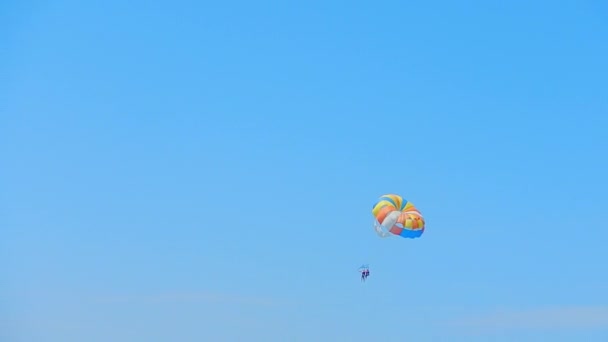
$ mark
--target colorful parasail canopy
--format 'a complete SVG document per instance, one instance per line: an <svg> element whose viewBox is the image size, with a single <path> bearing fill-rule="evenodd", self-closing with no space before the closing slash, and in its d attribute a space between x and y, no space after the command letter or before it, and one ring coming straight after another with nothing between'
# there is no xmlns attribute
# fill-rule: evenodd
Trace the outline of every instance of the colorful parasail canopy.
<svg viewBox="0 0 608 342"><path fill-rule="evenodd" d="M423 217L419 210L410 202L398 195L394 194L387 194L380 197L378 201L373 205L372 213L375 219L374 228L377 234L381 237L388 237L393 235L397 235L406 238L417 238L421 236L425 229L425 222Z"/></svg>

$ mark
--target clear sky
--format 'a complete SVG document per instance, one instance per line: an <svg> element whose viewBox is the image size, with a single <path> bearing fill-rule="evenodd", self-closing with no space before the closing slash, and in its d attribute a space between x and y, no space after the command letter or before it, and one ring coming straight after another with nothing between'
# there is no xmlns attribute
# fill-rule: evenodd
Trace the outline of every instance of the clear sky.
<svg viewBox="0 0 608 342"><path fill-rule="evenodd" d="M396 1L53 1L6 1L0 5L0 340L12 342L261 341L608 341L608 180L608 6L602 1ZM421 239L378 238L372 230L371 206L384 193L399 193L419 207L428 225ZM370 263L370 279L361 284L357 267Z"/></svg>

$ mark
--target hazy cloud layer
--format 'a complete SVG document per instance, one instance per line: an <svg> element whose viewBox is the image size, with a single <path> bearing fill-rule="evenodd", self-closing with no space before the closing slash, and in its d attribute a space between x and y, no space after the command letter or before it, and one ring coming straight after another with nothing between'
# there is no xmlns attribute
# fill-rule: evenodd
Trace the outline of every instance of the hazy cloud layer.
<svg viewBox="0 0 608 342"><path fill-rule="evenodd" d="M246 296L237 294L223 293L201 291L199 292L173 292L157 293L142 295L132 294L134 295L110 295L97 297L97 300L103 302L129 302L162 303L186 303L205 302L224 303L243 304L267 306L286 304L286 302L276 299L259 296Z"/></svg>
<svg viewBox="0 0 608 342"><path fill-rule="evenodd" d="M453 321L452 324L458 327L472 330L477 332L488 331L523 330L548 329L608 329L608 306L571 306L569 307L556 307L532 309L520 310L499 310L495 311L468 317Z"/></svg>

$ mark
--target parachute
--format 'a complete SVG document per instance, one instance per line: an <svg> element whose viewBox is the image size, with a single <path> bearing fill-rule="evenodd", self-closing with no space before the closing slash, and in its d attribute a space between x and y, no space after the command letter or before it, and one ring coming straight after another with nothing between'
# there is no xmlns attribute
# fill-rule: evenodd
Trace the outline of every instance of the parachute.
<svg viewBox="0 0 608 342"><path fill-rule="evenodd" d="M380 197L373 207L372 212L374 219L374 229L379 236L385 238L395 235L407 238L419 238L423 233L425 229L425 222L423 217L419 210L410 202L398 195L394 194L387 194Z"/></svg>

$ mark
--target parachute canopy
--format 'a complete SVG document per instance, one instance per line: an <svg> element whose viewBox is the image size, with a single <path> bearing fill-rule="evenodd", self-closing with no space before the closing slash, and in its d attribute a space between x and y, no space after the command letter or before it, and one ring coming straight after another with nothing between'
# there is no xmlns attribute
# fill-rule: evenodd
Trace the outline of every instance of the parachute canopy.
<svg viewBox="0 0 608 342"><path fill-rule="evenodd" d="M380 197L378 201L373 205L372 213L375 219L374 228L377 234L381 237L388 237L393 235L397 235L406 238L418 238L423 234L425 227L425 222L423 217L419 210L410 202L398 195L394 194L387 194Z"/></svg>

